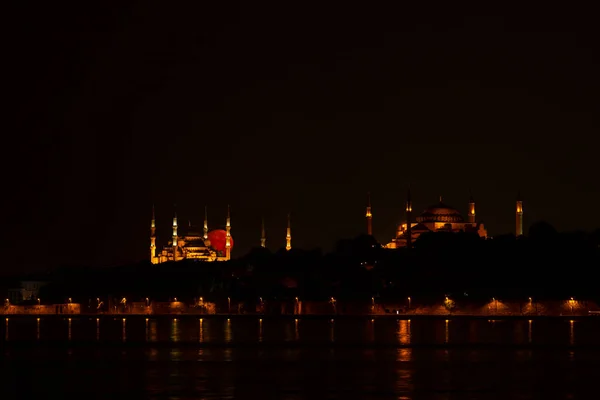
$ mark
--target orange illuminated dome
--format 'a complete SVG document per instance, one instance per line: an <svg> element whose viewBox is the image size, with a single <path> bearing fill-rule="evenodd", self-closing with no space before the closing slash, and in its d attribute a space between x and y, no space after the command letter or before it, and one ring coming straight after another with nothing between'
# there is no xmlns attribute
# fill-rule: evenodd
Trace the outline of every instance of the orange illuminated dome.
<svg viewBox="0 0 600 400"><path fill-rule="evenodd" d="M445 204L441 202L439 204L429 207L423 211L420 216L417 217L417 222L437 222L456 223L460 223L464 222L464 218L458 210Z"/></svg>
<svg viewBox="0 0 600 400"><path fill-rule="evenodd" d="M213 230L208 233L208 239L210 242L210 247L219 252L225 252L226 248L226 236L227 234L225 230L218 229L220 230ZM230 249L233 249L234 241L232 237L230 239Z"/></svg>

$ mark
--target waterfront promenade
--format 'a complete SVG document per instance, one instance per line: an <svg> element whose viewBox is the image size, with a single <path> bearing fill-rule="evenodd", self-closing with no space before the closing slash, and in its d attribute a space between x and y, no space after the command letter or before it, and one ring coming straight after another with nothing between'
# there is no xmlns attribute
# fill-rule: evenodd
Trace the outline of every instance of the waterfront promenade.
<svg viewBox="0 0 600 400"><path fill-rule="evenodd" d="M333 298L328 301L261 301L251 304L226 299L218 302L194 301L189 303L180 301L156 302L148 300L141 302L111 301L109 306L103 308L103 303L91 301L87 304L73 303L45 305L17 305L5 304L0 310L0 315L119 315L148 315L233 316L240 315L291 316L313 316L317 317L348 316L433 317L437 316L500 317L537 317L600 316L600 307L593 301L570 299L562 301L543 301L537 302L532 299L523 302L494 299L488 302L455 302L448 298L439 303L419 303L410 298L403 302L378 302L374 297L370 302L360 301L339 301Z"/></svg>

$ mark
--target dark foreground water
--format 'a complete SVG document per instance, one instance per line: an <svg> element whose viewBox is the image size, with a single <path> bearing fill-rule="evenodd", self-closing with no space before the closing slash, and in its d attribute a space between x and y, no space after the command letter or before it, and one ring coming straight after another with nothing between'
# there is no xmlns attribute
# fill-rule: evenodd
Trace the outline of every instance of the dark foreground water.
<svg viewBox="0 0 600 400"><path fill-rule="evenodd" d="M221 398L259 399L319 399L324 398L357 399L600 399L600 318L569 319L503 320L492 321L472 318L402 320L383 318L307 318L211 317L149 318L142 317L60 318L13 317L1 324L0 399L24 398L29 399L64 398L91 399L198 399Z"/></svg>

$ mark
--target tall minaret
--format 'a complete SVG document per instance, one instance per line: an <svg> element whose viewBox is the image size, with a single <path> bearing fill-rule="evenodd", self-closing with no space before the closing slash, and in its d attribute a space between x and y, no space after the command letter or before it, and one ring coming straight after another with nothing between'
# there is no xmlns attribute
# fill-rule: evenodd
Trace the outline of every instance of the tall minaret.
<svg viewBox="0 0 600 400"><path fill-rule="evenodd" d="M371 208L370 193L368 193L367 204L366 210L367 228L367 233L368 235L372 235L372 217Z"/></svg>
<svg viewBox="0 0 600 400"><path fill-rule="evenodd" d="M412 206L411 195L410 188L409 188L407 193L406 208L406 217L407 229L406 233L407 237L407 248L412 248L412 233L411 224Z"/></svg>
<svg viewBox="0 0 600 400"><path fill-rule="evenodd" d="M261 237L260 244L262 248L266 248L266 235L265 228L264 217L262 218L261 233Z"/></svg>
<svg viewBox="0 0 600 400"><path fill-rule="evenodd" d="M173 224L172 228L173 232L172 235L173 261L177 261L177 247L178 241L177 226L178 228L177 220L177 216L176 211L174 211Z"/></svg>
<svg viewBox="0 0 600 400"><path fill-rule="evenodd" d="M473 196L470 193L469 204L469 211L468 220L470 224L476 224L476 220L475 203Z"/></svg>
<svg viewBox="0 0 600 400"><path fill-rule="evenodd" d="M231 230L230 221L230 206L228 205L227 213L226 226L226 260L230 260L231 256L231 237L230 228Z"/></svg>
<svg viewBox="0 0 600 400"><path fill-rule="evenodd" d="M288 220L286 238L286 249L287 251L291 250L291 217L289 213L288 215Z"/></svg>
<svg viewBox="0 0 600 400"><path fill-rule="evenodd" d="M522 236L523 234L523 204L520 192L519 192L517 197L516 204L516 236Z"/></svg>
<svg viewBox="0 0 600 400"><path fill-rule="evenodd" d="M154 204L152 207L151 232L150 241L150 260L152 263L156 263L156 234L155 217L155 213Z"/></svg>
<svg viewBox="0 0 600 400"><path fill-rule="evenodd" d="M207 210L207 206L205 206L204 220L203 233L203 239L206 241L208 238L208 229Z"/></svg>

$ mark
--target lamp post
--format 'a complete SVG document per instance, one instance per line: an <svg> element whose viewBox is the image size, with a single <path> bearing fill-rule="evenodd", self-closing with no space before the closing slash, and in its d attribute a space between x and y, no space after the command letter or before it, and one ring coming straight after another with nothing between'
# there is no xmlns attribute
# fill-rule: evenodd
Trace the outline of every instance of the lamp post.
<svg viewBox="0 0 600 400"><path fill-rule="evenodd" d="M573 314L573 312L574 298L572 297L571 296L570 300L569 304L570 303L571 314Z"/></svg>

